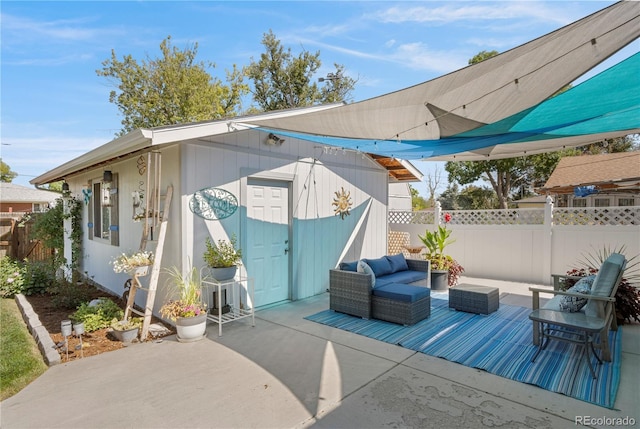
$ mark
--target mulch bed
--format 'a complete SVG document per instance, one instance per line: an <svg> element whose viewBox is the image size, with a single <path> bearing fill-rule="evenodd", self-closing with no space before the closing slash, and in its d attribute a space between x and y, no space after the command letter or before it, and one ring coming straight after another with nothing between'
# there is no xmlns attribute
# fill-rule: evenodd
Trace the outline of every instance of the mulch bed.
<svg viewBox="0 0 640 429"><path fill-rule="evenodd" d="M68 355L64 347L65 339L61 333L61 322L68 319L75 309L57 308L52 304L52 295L29 295L26 298L33 308L55 344L60 345L58 349L62 362L72 361L80 358L92 356L126 347L126 343L119 341L113 336L111 328L105 328L90 332L85 332L82 336L82 342L78 336L73 335L67 338L68 344ZM105 297L110 298L124 309L126 304L121 298L113 296L92 286L85 286L88 290L89 300ZM159 323L160 321L154 317L151 323Z"/></svg>

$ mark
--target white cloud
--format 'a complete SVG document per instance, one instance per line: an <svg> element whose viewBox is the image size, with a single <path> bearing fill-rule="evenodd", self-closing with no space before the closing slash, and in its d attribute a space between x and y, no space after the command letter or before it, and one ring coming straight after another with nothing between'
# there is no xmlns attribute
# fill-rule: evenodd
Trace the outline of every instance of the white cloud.
<svg viewBox="0 0 640 429"><path fill-rule="evenodd" d="M564 13L560 13L555 9L537 2L511 2L485 3L452 3L437 7L418 6L406 8L395 6L378 12L370 17L384 23L400 23L411 22L426 23L426 22L443 24L462 21L489 21L523 19L529 20L534 19L549 22L556 22L562 25L572 21Z"/></svg>

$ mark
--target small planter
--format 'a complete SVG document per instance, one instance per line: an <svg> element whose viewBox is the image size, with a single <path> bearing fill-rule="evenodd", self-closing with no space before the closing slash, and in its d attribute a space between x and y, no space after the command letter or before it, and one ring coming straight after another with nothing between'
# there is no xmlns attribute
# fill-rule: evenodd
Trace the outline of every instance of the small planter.
<svg viewBox="0 0 640 429"><path fill-rule="evenodd" d="M138 327L127 329L117 329L117 325L124 325L127 321L120 321L115 323L116 327L112 324L113 333L117 340L127 343L134 341L138 337L139 329Z"/></svg>
<svg viewBox="0 0 640 429"><path fill-rule="evenodd" d="M177 340L180 342L191 342L201 340L205 335L207 319L207 314L204 312L197 316L185 318L179 317L176 320Z"/></svg>
<svg viewBox="0 0 640 429"><path fill-rule="evenodd" d="M212 277L218 281L222 281L229 280L234 278L238 267L234 265L230 267L214 268L210 269Z"/></svg>
<svg viewBox="0 0 640 429"><path fill-rule="evenodd" d="M431 270L431 289L435 291L444 291L448 289L448 270Z"/></svg>

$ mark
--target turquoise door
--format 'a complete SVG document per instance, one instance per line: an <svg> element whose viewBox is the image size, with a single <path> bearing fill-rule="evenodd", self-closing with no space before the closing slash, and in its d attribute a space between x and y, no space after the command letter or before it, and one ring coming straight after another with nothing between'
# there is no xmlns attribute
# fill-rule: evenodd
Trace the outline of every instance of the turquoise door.
<svg viewBox="0 0 640 429"><path fill-rule="evenodd" d="M247 186L247 253L245 257L248 275L254 278L255 292L255 306L258 307L290 299L291 295L289 277L289 233L290 229L289 198L289 183L269 180L257 180L249 179Z"/></svg>

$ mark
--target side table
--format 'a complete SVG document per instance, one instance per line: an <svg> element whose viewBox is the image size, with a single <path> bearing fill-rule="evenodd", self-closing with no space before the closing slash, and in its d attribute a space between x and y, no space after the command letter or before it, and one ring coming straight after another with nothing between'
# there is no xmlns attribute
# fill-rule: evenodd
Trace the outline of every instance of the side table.
<svg viewBox="0 0 640 429"><path fill-rule="evenodd" d="M238 277L233 279L222 281L211 279L202 281L204 298L203 299L207 304L208 311L207 315L207 319L218 324L219 332L219 336L222 336L222 325L230 322L248 317L251 317L252 326L255 326L254 298L254 282L253 278L247 277ZM214 295L216 299L214 303Z"/></svg>

